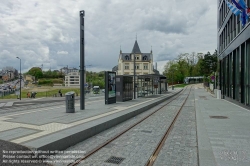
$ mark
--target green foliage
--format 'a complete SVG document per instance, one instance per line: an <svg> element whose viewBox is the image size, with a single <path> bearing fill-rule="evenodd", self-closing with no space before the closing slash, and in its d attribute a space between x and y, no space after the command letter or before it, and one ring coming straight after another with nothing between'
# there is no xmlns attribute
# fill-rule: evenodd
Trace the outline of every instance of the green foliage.
<svg viewBox="0 0 250 166"><path fill-rule="evenodd" d="M59 89L61 90L62 94L64 94L70 91L74 91L76 94L77 95L79 96L80 94L80 88L63 88L63 89L58 88L56 89L50 90L42 92L37 92L36 97L36 98L43 97L53 97L54 95L58 95L58 93ZM27 93L30 92L31 92L31 91L27 89L23 89L21 93L21 98L27 98ZM8 95L1 98L3 99L15 99L18 97L14 94L10 94L12 95Z"/></svg>
<svg viewBox="0 0 250 166"><path fill-rule="evenodd" d="M93 86L100 86L101 89L104 89L105 87L105 73L104 71L98 72L86 71L86 81L89 85L91 84Z"/></svg>
<svg viewBox="0 0 250 166"><path fill-rule="evenodd" d="M216 49L214 53L212 56L209 52L203 56L200 54L196 54L193 52L190 54L187 53L179 55L176 60L168 61L165 66L163 74L167 77L169 84L172 84L172 81L174 84L179 83L183 83L185 77L206 76L206 77L210 75L212 73L218 70L217 55L217 51Z"/></svg>
<svg viewBox="0 0 250 166"><path fill-rule="evenodd" d="M52 79L52 82L55 84L63 84L63 80L61 79Z"/></svg>
<svg viewBox="0 0 250 166"><path fill-rule="evenodd" d="M64 75L60 72L48 70L49 71L43 71L43 78L64 78Z"/></svg>
<svg viewBox="0 0 250 166"><path fill-rule="evenodd" d="M33 67L26 73L33 76L35 76L36 79L44 77L43 76L43 74L41 68L37 67Z"/></svg>
<svg viewBox="0 0 250 166"><path fill-rule="evenodd" d="M205 54L203 61L201 63L201 68L203 75L208 76L212 73L216 71L217 71L217 65L218 67L217 60L217 50L215 50L215 52L212 56L209 51L207 54Z"/></svg>
<svg viewBox="0 0 250 166"><path fill-rule="evenodd" d="M52 86L53 84L52 80L48 80L44 79L45 80L39 80L38 85L47 85Z"/></svg>

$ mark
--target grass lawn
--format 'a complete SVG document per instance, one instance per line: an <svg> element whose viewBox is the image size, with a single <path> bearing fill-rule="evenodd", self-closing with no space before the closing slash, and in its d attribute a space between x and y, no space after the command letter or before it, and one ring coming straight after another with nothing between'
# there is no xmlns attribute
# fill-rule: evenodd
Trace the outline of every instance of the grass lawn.
<svg viewBox="0 0 250 166"><path fill-rule="evenodd" d="M54 94L58 95L58 91L61 90L61 91L63 95L63 96L68 92L73 91L78 94L79 97L80 93L80 88L57 87L40 87L42 88L35 87L37 88L23 89L21 91L21 98L27 98L27 93L30 92L30 93L33 92L37 92L36 96L35 96L36 98L45 97L53 97ZM14 94L10 94L10 95L5 96L1 98L0 99L15 99L18 97Z"/></svg>

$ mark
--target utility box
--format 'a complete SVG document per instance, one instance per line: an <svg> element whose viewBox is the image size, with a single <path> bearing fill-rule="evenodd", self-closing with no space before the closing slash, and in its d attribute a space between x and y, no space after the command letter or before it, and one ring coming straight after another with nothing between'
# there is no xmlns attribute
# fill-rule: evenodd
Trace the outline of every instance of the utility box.
<svg viewBox="0 0 250 166"><path fill-rule="evenodd" d="M217 99L221 99L221 90L217 90Z"/></svg>
<svg viewBox="0 0 250 166"><path fill-rule="evenodd" d="M75 92L68 92L65 94L66 104L66 113L74 113L75 111Z"/></svg>

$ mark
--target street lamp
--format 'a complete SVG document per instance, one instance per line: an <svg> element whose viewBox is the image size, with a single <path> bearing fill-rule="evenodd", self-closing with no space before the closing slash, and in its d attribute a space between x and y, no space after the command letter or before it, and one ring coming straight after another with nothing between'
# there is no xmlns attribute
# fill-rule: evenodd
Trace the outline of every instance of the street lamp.
<svg viewBox="0 0 250 166"><path fill-rule="evenodd" d="M136 64L135 59L136 57L134 53L134 99L136 99Z"/></svg>
<svg viewBox="0 0 250 166"><path fill-rule="evenodd" d="M84 42L85 44L84 29L84 21L85 11L83 10L81 10L79 14L80 14L80 95L81 93L80 98L80 110L84 110L85 108L85 95L84 82L85 78L84 74L85 58L85 47L83 46L85 46Z"/></svg>
<svg viewBox="0 0 250 166"><path fill-rule="evenodd" d="M21 59L19 57L15 57L20 60L20 97L19 97L21 101Z"/></svg>

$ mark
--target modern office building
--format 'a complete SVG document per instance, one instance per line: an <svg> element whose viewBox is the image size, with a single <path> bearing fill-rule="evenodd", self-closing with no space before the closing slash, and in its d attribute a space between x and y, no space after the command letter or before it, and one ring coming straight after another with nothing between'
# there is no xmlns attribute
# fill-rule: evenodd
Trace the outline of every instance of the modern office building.
<svg viewBox="0 0 250 166"><path fill-rule="evenodd" d="M226 99L249 106L250 102L250 24L249 19L243 28L240 19L240 15L236 16L231 12L227 5L225 0L217 0L218 4L217 28L217 38L218 56L220 69L219 78L219 85L218 89L220 89L223 97ZM250 6L250 0L245 0L247 6ZM232 2L231 0L227 1Z"/></svg>
<svg viewBox="0 0 250 166"><path fill-rule="evenodd" d="M65 87L80 87L80 72L78 71L76 72L72 72L68 73L65 77L64 84L65 82ZM86 83L86 73L84 73L85 77L84 82L85 85Z"/></svg>
<svg viewBox="0 0 250 166"><path fill-rule="evenodd" d="M65 76L65 86L68 87L76 86L79 87L80 85L80 73L78 72L73 72L69 73L69 74Z"/></svg>

